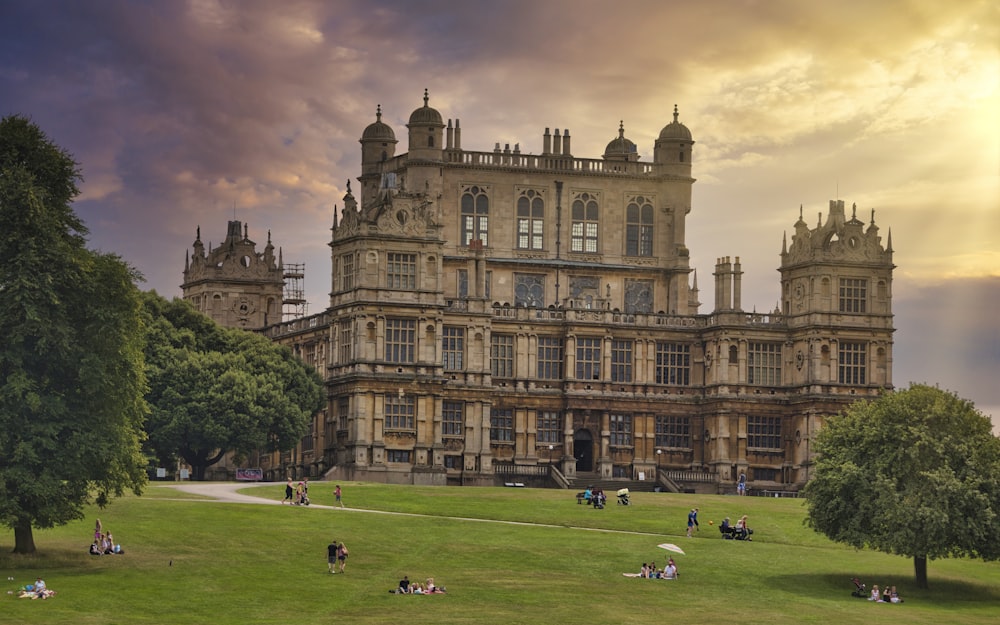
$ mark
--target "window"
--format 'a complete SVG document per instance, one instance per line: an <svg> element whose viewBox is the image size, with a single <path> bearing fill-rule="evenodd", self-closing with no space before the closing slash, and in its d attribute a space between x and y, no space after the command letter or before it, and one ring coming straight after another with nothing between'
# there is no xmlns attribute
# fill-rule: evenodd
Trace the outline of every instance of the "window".
<svg viewBox="0 0 1000 625"><path fill-rule="evenodd" d="M657 415L655 418L655 447L691 449L690 417Z"/></svg>
<svg viewBox="0 0 1000 625"><path fill-rule="evenodd" d="M463 437L464 415L464 402L458 401L444 401L442 405L442 435L445 437Z"/></svg>
<svg viewBox="0 0 1000 625"><path fill-rule="evenodd" d="M414 289L416 286L416 254L405 254L389 252L387 255L387 287L394 289Z"/></svg>
<svg viewBox="0 0 1000 625"><path fill-rule="evenodd" d="M655 383L660 384L686 386L690 384L690 345L664 342L656 342Z"/></svg>
<svg viewBox="0 0 1000 625"><path fill-rule="evenodd" d="M488 230L489 206L488 187L470 186L464 190L461 200L461 241L463 246L468 246L474 240L480 240L484 246L488 246Z"/></svg>
<svg viewBox="0 0 1000 625"><path fill-rule="evenodd" d="M414 363L416 321L411 319L385 319L385 360L394 363Z"/></svg>
<svg viewBox="0 0 1000 625"><path fill-rule="evenodd" d="M613 340L611 343L611 381L616 382L631 382L633 373L633 341L629 340Z"/></svg>
<svg viewBox="0 0 1000 625"><path fill-rule="evenodd" d="M839 282L839 311L842 313L866 313L867 289L867 280L863 279L845 278L841 278Z"/></svg>
<svg viewBox="0 0 1000 625"><path fill-rule="evenodd" d="M747 379L749 384L774 386L781 384L781 343L774 343L750 342L748 346L748 364Z"/></svg>
<svg viewBox="0 0 1000 625"><path fill-rule="evenodd" d="M747 416L747 447L755 449L782 450L781 429L781 425L780 418L776 417Z"/></svg>
<svg viewBox="0 0 1000 625"><path fill-rule="evenodd" d="M765 481L778 482L778 469L770 468L752 468L753 479L757 481Z"/></svg>
<svg viewBox="0 0 1000 625"><path fill-rule="evenodd" d="M411 463L411 452L408 450L394 450L390 449L386 451L386 461L392 463Z"/></svg>
<svg viewBox="0 0 1000 625"><path fill-rule="evenodd" d="M355 272L355 258L353 254L346 254L341 256L341 291L347 291L354 288Z"/></svg>
<svg viewBox="0 0 1000 625"><path fill-rule="evenodd" d="M495 408L491 410L491 423L490 434L491 442L509 443L513 443L514 439L513 418L513 409L503 409Z"/></svg>
<svg viewBox="0 0 1000 625"><path fill-rule="evenodd" d="M513 358L514 348L514 339L513 335L494 334L491 337L491 367L493 377L510 378L514 376L514 362Z"/></svg>
<svg viewBox="0 0 1000 625"><path fill-rule="evenodd" d="M524 250L543 250L543 229L544 203L539 193L533 190L525 190L517 201L517 248Z"/></svg>
<svg viewBox="0 0 1000 625"><path fill-rule="evenodd" d="M394 394L387 394L385 397L385 413L384 430L389 431L413 431L415 428L414 424L415 404L414 396L410 395L399 396Z"/></svg>
<svg viewBox="0 0 1000 625"><path fill-rule="evenodd" d="M349 363L353 357L353 324L351 320L346 320L340 322L339 329L339 343L338 347L339 353L339 360L341 365Z"/></svg>
<svg viewBox="0 0 1000 625"><path fill-rule="evenodd" d="M539 337L537 351L537 377L540 379L561 380L563 376L563 339L556 337Z"/></svg>
<svg viewBox="0 0 1000 625"><path fill-rule="evenodd" d="M463 299L468 297L469 293L468 275L468 271L464 269L460 269L457 273L457 293L458 297Z"/></svg>
<svg viewBox="0 0 1000 625"><path fill-rule="evenodd" d="M538 413L537 420L537 442L547 444L551 443L562 444L562 418L559 412L542 411Z"/></svg>
<svg viewBox="0 0 1000 625"><path fill-rule="evenodd" d="M626 208L626 256L653 256L653 224L654 210L650 199L639 196L631 199Z"/></svg>
<svg viewBox="0 0 1000 625"><path fill-rule="evenodd" d="M347 431L349 404L350 398L345 396L338 398L337 407L337 431Z"/></svg>
<svg viewBox="0 0 1000 625"><path fill-rule="evenodd" d="M844 384L866 384L866 365L867 361L866 354L867 343L859 342L841 341L839 345L838 364L838 382Z"/></svg>
<svg viewBox="0 0 1000 625"><path fill-rule="evenodd" d="M514 287L515 300L515 305L519 306L540 308L544 307L544 276L531 274L514 274L515 288Z"/></svg>
<svg viewBox="0 0 1000 625"><path fill-rule="evenodd" d="M598 205L596 197L588 193L582 193L572 203L571 252L594 253L598 252Z"/></svg>
<svg viewBox="0 0 1000 625"><path fill-rule="evenodd" d="M632 446L632 415L612 414L610 417L610 436L609 443L613 446Z"/></svg>
<svg viewBox="0 0 1000 625"><path fill-rule="evenodd" d="M599 380L601 371L601 338L593 338L577 337L576 362L576 378L579 380Z"/></svg>
<svg viewBox="0 0 1000 625"><path fill-rule="evenodd" d="M444 458L444 465L446 469L455 470L462 470L462 457L457 455L445 455Z"/></svg>
<svg viewBox="0 0 1000 625"><path fill-rule="evenodd" d="M464 365L464 342L466 331L464 327L450 326L444 326L442 340L443 345L442 362L444 370L458 371L462 370Z"/></svg>
<svg viewBox="0 0 1000 625"><path fill-rule="evenodd" d="M491 294L492 271L488 269L485 273L485 294L486 299L491 299Z"/></svg>

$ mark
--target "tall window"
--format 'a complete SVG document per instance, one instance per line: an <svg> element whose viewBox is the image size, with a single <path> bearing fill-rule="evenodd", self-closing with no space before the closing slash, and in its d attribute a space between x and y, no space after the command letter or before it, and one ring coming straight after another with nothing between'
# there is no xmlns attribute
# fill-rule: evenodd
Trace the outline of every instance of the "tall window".
<svg viewBox="0 0 1000 625"><path fill-rule="evenodd" d="M628 414L612 414L610 417L610 436L609 443L613 446L632 446L632 415Z"/></svg>
<svg viewBox="0 0 1000 625"><path fill-rule="evenodd" d="M474 240L481 240L484 247L488 245L489 199L488 195L489 189L485 187L471 186L464 190L461 200L461 240L463 246L467 246Z"/></svg>
<svg viewBox="0 0 1000 625"><path fill-rule="evenodd" d="M597 198L589 193L582 193L573 201L572 208L571 241L571 252L596 253L598 249L599 212Z"/></svg>
<svg viewBox="0 0 1000 625"><path fill-rule="evenodd" d="M655 447L691 449L690 417L677 416L657 415L655 418Z"/></svg>
<svg viewBox="0 0 1000 625"><path fill-rule="evenodd" d="M444 370L459 371L463 369L464 365L464 341L466 332L466 328L455 326L444 326L443 328L442 343L443 341L442 352L443 366Z"/></svg>
<svg viewBox="0 0 1000 625"><path fill-rule="evenodd" d="M867 344L863 342L840 341L839 345L838 360L838 382L844 384L866 384L867 354Z"/></svg>
<svg viewBox="0 0 1000 625"><path fill-rule="evenodd" d="M650 199L640 196L631 199L626 208L626 256L653 256L653 226L654 210Z"/></svg>
<svg viewBox="0 0 1000 625"><path fill-rule="evenodd" d="M353 357L353 324L352 320L345 320L340 322L339 329L339 360L342 365L350 362Z"/></svg>
<svg viewBox="0 0 1000 625"><path fill-rule="evenodd" d="M537 377L541 379L558 380L563 378L563 342L562 338L554 337L543 337L538 337L537 358Z"/></svg>
<svg viewBox="0 0 1000 625"><path fill-rule="evenodd" d="M390 252L387 255L387 284L388 288L399 289L414 289L416 286L416 255Z"/></svg>
<svg viewBox="0 0 1000 625"><path fill-rule="evenodd" d="M350 397L343 396L338 398L337 409L337 431L347 431L349 405Z"/></svg>
<svg viewBox="0 0 1000 625"><path fill-rule="evenodd" d="M596 338L578 337L576 343L577 343L576 356L576 378L579 380L599 380L601 371L601 338Z"/></svg>
<svg viewBox="0 0 1000 625"><path fill-rule="evenodd" d="M662 342L656 342L655 383L662 384L686 386L690 384L690 346L685 344Z"/></svg>
<svg viewBox="0 0 1000 625"><path fill-rule="evenodd" d="M385 320L385 361L393 363L410 363L414 362L416 328L416 321L411 319L403 319L391 318Z"/></svg>
<svg viewBox="0 0 1000 625"><path fill-rule="evenodd" d="M867 291L867 280L863 279L845 278L839 279L839 311L843 313L866 313Z"/></svg>
<svg viewBox="0 0 1000 625"><path fill-rule="evenodd" d="M491 418L490 436L491 442L512 443L514 440L514 427L513 409L507 408L492 408L490 420Z"/></svg>
<svg viewBox="0 0 1000 625"><path fill-rule="evenodd" d="M543 250L543 229L544 203L540 194L533 190L525 190L517 201L517 248L525 250Z"/></svg>
<svg viewBox="0 0 1000 625"><path fill-rule="evenodd" d="M442 436L447 437L459 437L463 436L464 411L464 402L458 401L444 401L442 407Z"/></svg>
<svg viewBox="0 0 1000 625"><path fill-rule="evenodd" d="M345 254L341 256L341 270L340 274L341 282L341 291L347 291L354 288L355 274L355 256L352 254Z"/></svg>
<svg viewBox="0 0 1000 625"><path fill-rule="evenodd" d="M748 347L747 379L749 384L774 386L781 384L781 343L749 342Z"/></svg>
<svg viewBox="0 0 1000 625"><path fill-rule="evenodd" d="M463 299L468 297L469 293L468 275L468 271L464 269L460 269L457 273L457 293L458 297Z"/></svg>
<svg viewBox="0 0 1000 625"><path fill-rule="evenodd" d="M532 274L515 274L514 277L515 286L514 290L515 298L515 305L520 306L540 308L544 307L544 276Z"/></svg>
<svg viewBox="0 0 1000 625"><path fill-rule="evenodd" d="M413 395L405 395L401 397L395 394L385 394L385 411L384 430L388 431L390 430L397 431L401 430L408 431L414 430L415 401Z"/></svg>
<svg viewBox="0 0 1000 625"><path fill-rule="evenodd" d="M410 450L398 450L388 449L386 452L386 461L390 463L410 463L411 459L411 454Z"/></svg>
<svg viewBox="0 0 1000 625"><path fill-rule="evenodd" d="M559 412L546 411L538 412L537 421L537 439L538 443L557 443L561 444L562 440L562 418Z"/></svg>
<svg viewBox="0 0 1000 625"><path fill-rule="evenodd" d="M782 449L781 430L781 422L780 417L747 416L747 448L759 449L778 450Z"/></svg>
<svg viewBox="0 0 1000 625"><path fill-rule="evenodd" d="M500 378L510 378L514 376L514 335L491 334L491 364L492 376Z"/></svg>
<svg viewBox="0 0 1000 625"><path fill-rule="evenodd" d="M633 374L633 341L629 340L613 340L611 344L611 381L616 382L631 382Z"/></svg>

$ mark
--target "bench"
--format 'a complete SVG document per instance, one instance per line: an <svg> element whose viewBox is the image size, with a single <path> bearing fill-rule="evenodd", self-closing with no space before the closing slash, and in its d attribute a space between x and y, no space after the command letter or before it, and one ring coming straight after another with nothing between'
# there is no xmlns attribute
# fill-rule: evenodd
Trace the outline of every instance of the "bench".
<svg viewBox="0 0 1000 625"><path fill-rule="evenodd" d="M589 504L590 500L585 496L585 492L578 492L576 495L577 504L581 504L585 503Z"/></svg>

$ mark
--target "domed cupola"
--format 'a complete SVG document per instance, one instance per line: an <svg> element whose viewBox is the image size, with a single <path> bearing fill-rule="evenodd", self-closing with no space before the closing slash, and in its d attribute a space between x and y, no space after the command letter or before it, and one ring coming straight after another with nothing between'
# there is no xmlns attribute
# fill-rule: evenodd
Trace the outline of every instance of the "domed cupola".
<svg viewBox="0 0 1000 625"><path fill-rule="evenodd" d="M636 144L624 136L623 120L620 124L619 136L608 143L603 156L604 160L610 160L634 162L639 158Z"/></svg>
<svg viewBox="0 0 1000 625"><path fill-rule="evenodd" d="M362 167L364 172L369 173L381 163L394 157L395 147L397 143L394 132L390 126L381 121L382 114L380 105L377 106L376 121L365 128L359 141L362 146Z"/></svg>
<svg viewBox="0 0 1000 625"><path fill-rule="evenodd" d="M441 152L444 147L442 139L444 125L441 114L435 109L428 105L428 92L425 88L423 107L414 110L409 119L407 126L409 133L409 153L412 158L420 159L441 160Z"/></svg>
<svg viewBox="0 0 1000 625"><path fill-rule="evenodd" d="M677 120L679 115L677 105L674 106L673 121L662 129L654 145L654 162L666 165L678 165L666 173L678 175L690 176L693 140L690 130Z"/></svg>

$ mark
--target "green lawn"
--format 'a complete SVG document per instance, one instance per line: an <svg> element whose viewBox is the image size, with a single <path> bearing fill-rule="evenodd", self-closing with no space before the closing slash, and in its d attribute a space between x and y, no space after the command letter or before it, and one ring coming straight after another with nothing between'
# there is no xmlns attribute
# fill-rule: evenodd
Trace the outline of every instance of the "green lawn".
<svg viewBox="0 0 1000 625"><path fill-rule="evenodd" d="M996 623L1000 612L1000 564L956 559L929 562L930 590L914 589L911 560L837 546L804 526L801 500L633 493L633 506L610 505L603 511L576 504L573 492L535 489L410 487L342 482L346 511L319 508L333 503L333 483L311 483L312 507L270 506L210 502L153 484L147 496L122 498L103 510L93 509L85 521L34 533L40 554L29 558L11 556L13 535L8 530L0 543L0 577L11 591L41 575L59 595L43 602L0 596L0 623L67 624L129 623L230 625L252 623L378 623L587 624L670 622L754 624L853 623L919 624ZM679 544L687 555L675 556L682 576L677 582L623 578L651 559L662 565L668 553L655 546L663 541ZM905 600L903 605L874 604L849 597L854 574L870 584L896 584ZM723 541L707 521L747 514L756 533L753 543ZM85 553L98 515L127 551L125 556L92 557ZM445 596L399 596L387 593L404 573L416 581L432 576L449 591ZM345 541L351 550L346 575L328 575L324 549L331 539ZM700 507L701 531L692 540L684 537L687 510ZM284 484L272 484L243 491L280 501Z"/></svg>

